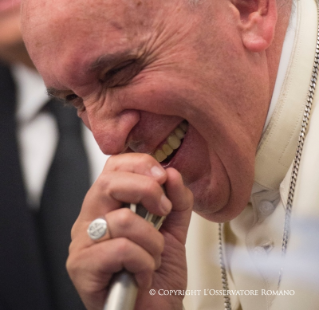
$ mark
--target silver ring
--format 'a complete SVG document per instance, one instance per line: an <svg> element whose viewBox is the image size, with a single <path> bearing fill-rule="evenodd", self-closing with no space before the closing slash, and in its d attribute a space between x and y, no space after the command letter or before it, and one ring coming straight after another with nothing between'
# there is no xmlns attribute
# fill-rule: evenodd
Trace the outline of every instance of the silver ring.
<svg viewBox="0 0 319 310"><path fill-rule="evenodd" d="M87 232L90 238L94 241L96 241L100 239L106 235L108 231L107 224L106 220L102 218L97 218L91 222L87 230Z"/></svg>

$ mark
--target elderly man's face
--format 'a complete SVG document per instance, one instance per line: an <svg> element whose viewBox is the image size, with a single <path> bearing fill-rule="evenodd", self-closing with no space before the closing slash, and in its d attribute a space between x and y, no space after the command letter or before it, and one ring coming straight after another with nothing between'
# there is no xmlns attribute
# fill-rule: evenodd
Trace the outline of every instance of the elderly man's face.
<svg viewBox="0 0 319 310"><path fill-rule="evenodd" d="M248 201L254 174L254 159L269 101L269 92L264 55L248 53L244 48L236 25L238 16L230 1L204 1L196 7L191 6L184 0L98 0L56 1L31 0L26 2L23 9L25 38L29 52L50 91L56 95L69 101L77 107L79 115L92 131L102 151L108 154L127 152L155 153L180 124L186 120L189 126L181 145L162 165L177 168L195 195L195 210L210 219L221 221L232 218L242 210Z"/></svg>

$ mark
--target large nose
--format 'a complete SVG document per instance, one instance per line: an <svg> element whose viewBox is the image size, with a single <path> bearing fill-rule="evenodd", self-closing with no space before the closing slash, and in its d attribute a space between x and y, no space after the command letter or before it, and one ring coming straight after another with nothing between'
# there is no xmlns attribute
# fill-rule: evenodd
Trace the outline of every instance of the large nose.
<svg viewBox="0 0 319 310"><path fill-rule="evenodd" d="M87 111L87 120L89 124L90 129L93 133L94 137L103 153L110 155L117 154L123 152L127 148L126 143L130 133L134 127L138 122L140 118L139 112L135 110L124 110L118 113L114 113L104 110L97 111L95 110Z"/></svg>

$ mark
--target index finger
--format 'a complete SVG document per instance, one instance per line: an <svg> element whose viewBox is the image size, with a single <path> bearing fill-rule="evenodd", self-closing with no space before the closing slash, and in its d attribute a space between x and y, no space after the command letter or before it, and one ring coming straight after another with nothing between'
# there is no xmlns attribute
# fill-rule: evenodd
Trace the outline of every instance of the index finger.
<svg viewBox="0 0 319 310"><path fill-rule="evenodd" d="M167 176L165 169L159 164L155 158L148 154L138 153L127 153L125 154L114 155L109 158L104 167L103 172L114 171L122 171L135 173L153 177L161 184L165 183Z"/></svg>

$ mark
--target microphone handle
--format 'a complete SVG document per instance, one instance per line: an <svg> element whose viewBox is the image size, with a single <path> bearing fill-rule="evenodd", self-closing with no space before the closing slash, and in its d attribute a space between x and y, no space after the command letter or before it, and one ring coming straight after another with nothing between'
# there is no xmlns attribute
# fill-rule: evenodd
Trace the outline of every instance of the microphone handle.
<svg viewBox="0 0 319 310"><path fill-rule="evenodd" d="M109 288L109 292L104 305L104 310L134 310L138 289L134 276L134 275L125 270L123 270L113 275L111 283Z"/></svg>
<svg viewBox="0 0 319 310"><path fill-rule="evenodd" d="M134 310L135 305L138 291L138 287L133 274L129 272L124 269L118 273L114 274L110 283L109 289L104 306L103 310ZM143 217L147 221L152 223L157 230L159 230L165 218L164 216L160 217L152 214L147 211L141 204L127 204L122 207L128 207L135 213Z"/></svg>

